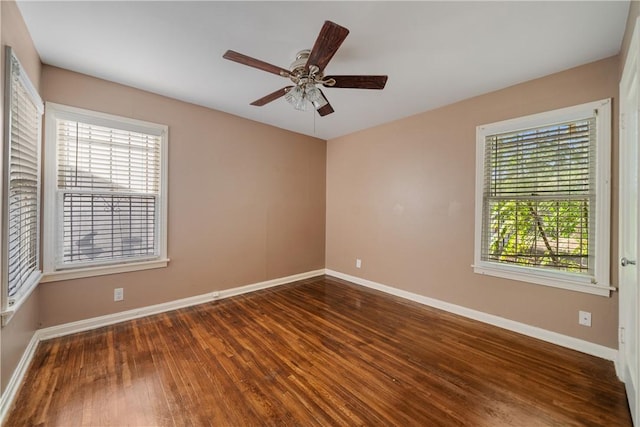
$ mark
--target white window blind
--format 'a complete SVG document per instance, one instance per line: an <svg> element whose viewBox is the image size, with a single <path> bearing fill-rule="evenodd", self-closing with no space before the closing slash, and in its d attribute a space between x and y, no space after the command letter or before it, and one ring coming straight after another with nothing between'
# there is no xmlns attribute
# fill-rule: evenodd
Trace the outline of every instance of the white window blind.
<svg viewBox="0 0 640 427"><path fill-rule="evenodd" d="M37 284L41 276L39 265L39 226L41 117L43 112L42 101L30 82L13 51L9 46L6 50L8 86L5 132L5 230L3 242L5 250L5 274L3 278L5 293L3 310L15 309L21 301Z"/></svg>
<svg viewBox="0 0 640 427"><path fill-rule="evenodd" d="M57 205L60 246L56 264L61 268L104 263L124 262L158 257L160 253L159 229L161 173L161 153L162 135L146 133L74 120L58 119L56 124L57 166Z"/></svg>
<svg viewBox="0 0 640 427"><path fill-rule="evenodd" d="M529 266L578 272L593 273L592 255L590 251L593 239L595 195L596 120L591 118L512 132L500 133L486 136L484 181L484 224L482 259Z"/></svg>
<svg viewBox="0 0 640 427"><path fill-rule="evenodd" d="M480 126L477 127L476 175L476 203L474 265L475 272L504 278L606 296L614 289L609 284L610 250L610 161L611 139L611 100L607 99Z"/></svg>

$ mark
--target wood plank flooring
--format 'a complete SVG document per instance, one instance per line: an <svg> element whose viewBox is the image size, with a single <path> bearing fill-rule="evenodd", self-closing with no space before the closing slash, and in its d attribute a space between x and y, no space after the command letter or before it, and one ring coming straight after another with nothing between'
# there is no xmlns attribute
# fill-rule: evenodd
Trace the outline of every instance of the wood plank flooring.
<svg viewBox="0 0 640 427"><path fill-rule="evenodd" d="M51 340L41 343L5 426L225 426L284 425L513 426L631 426L623 384L617 381L612 363L328 277L321 277Z"/></svg>

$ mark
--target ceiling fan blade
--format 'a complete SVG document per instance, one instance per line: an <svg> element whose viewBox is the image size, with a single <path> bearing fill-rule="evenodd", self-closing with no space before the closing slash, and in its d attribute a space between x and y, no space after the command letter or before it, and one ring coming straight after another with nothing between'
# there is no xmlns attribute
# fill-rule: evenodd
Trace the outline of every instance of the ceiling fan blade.
<svg viewBox="0 0 640 427"><path fill-rule="evenodd" d="M319 71L323 71L346 37L349 33L349 30L341 26L330 21L325 21L325 22L318 36L308 58L305 68L307 71L312 64L319 68Z"/></svg>
<svg viewBox="0 0 640 427"><path fill-rule="evenodd" d="M348 76L342 75L344 76L326 76L324 80L335 79L335 84L330 86L326 84L323 86L328 87L342 88L365 89L382 89L385 87L388 76L384 75L364 75Z"/></svg>
<svg viewBox="0 0 640 427"><path fill-rule="evenodd" d="M322 96L327 102L325 105L317 109L318 114L321 116L325 116L334 112L334 111L323 92L320 89L320 92Z"/></svg>
<svg viewBox="0 0 640 427"><path fill-rule="evenodd" d="M258 106L262 106L275 100L285 95L292 86L287 86L265 96L251 103L250 105Z"/></svg>
<svg viewBox="0 0 640 427"><path fill-rule="evenodd" d="M245 65L252 67L284 77L289 77L290 73L288 70L282 68L265 62L248 56L231 50L227 50L223 56L223 58Z"/></svg>
<svg viewBox="0 0 640 427"><path fill-rule="evenodd" d="M317 111L320 116L325 116L334 112L334 110L333 109L329 103L326 104L326 105L318 109Z"/></svg>

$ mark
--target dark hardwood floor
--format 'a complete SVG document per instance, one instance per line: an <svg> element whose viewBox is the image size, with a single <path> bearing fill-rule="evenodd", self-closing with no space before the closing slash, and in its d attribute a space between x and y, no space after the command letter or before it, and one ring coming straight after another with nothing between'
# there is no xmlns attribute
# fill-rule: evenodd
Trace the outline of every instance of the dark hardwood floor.
<svg viewBox="0 0 640 427"><path fill-rule="evenodd" d="M327 277L322 277L51 340L41 343L5 426L225 426L277 425L518 426L631 426L623 384L616 379L613 363Z"/></svg>

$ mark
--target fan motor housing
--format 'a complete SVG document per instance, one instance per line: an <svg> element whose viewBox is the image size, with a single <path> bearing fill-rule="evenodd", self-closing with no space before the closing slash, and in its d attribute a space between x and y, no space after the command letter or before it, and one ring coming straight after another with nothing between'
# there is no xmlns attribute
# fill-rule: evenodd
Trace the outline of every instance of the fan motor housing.
<svg viewBox="0 0 640 427"><path fill-rule="evenodd" d="M300 51L296 54L296 58L291 64L290 68L291 74L299 76L305 72L305 68L308 58L310 54L310 49L305 49Z"/></svg>
<svg viewBox="0 0 640 427"><path fill-rule="evenodd" d="M300 50L296 55L296 59L291 64L289 77L296 85L302 83L302 84L309 83L314 84L323 83L323 74L314 64L310 64L308 70L306 67L310 53L309 49Z"/></svg>

